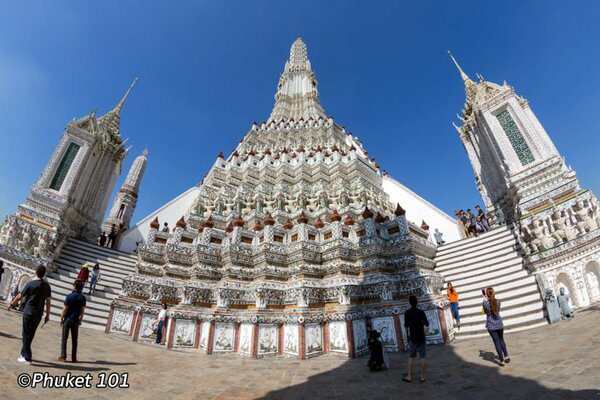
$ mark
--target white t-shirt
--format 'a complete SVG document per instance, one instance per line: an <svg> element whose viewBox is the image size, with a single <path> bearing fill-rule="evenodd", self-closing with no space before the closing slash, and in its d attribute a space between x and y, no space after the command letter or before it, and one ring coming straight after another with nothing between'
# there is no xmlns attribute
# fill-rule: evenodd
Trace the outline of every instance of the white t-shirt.
<svg viewBox="0 0 600 400"><path fill-rule="evenodd" d="M158 320L160 321L163 321L166 317L167 310L163 309L159 312L158 316Z"/></svg>

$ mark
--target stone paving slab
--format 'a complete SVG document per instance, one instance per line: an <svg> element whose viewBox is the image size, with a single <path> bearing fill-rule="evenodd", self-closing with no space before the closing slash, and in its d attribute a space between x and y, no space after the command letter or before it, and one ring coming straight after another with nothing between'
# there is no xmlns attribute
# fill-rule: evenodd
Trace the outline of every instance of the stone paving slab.
<svg viewBox="0 0 600 400"><path fill-rule="evenodd" d="M493 344L489 337L456 342L448 346L429 346L428 351L429 366L426 383L405 383L401 381L407 358L406 354L391 354L391 370L374 373L365 368L366 358L348 360L331 354L305 361L287 358L249 359L233 354L208 356L192 350L168 350L153 345L134 343L124 336L106 334L83 328L80 332L79 364L56 362L60 344L60 330L57 323L51 322L38 331L33 347L33 366L20 365L16 362L20 349L21 314L0 310L0 399L29 399L43 396L53 399L150 399L157 398L180 399L287 399L447 399L544 399L600 399L600 306L579 313L575 318L556 325L505 335L512 362L503 369L494 363ZM98 382L98 373L129 373L129 388L54 389L19 387L16 379L21 373L46 372L55 376L92 374L94 384Z"/></svg>

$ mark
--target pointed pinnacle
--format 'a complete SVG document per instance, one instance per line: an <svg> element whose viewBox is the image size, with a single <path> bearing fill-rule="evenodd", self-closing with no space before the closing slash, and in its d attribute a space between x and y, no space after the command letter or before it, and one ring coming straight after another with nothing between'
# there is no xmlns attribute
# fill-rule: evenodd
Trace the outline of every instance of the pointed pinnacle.
<svg viewBox="0 0 600 400"><path fill-rule="evenodd" d="M115 109L120 112L124 104L132 90L138 80L138 79L136 76L133 81L129 87L125 94L118 104Z"/></svg>
<svg viewBox="0 0 600 400"><path fill-rule="evenodd" d="M448 49L447 52L450 57L454 63L459 72L464 83L466 84L471 81L467 74L464 72L452 54Z"/></svg>

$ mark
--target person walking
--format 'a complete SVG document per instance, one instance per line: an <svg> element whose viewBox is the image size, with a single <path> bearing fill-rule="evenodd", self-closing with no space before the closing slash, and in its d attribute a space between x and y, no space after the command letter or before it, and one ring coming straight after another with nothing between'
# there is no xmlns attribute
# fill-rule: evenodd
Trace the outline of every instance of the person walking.
<svg viewBox="0 0 600 400"><path fill-rule="evenodd" d="M100 279L100 267L98 263L96 263L93 268L91 272L89 295L95 294L95 290L96 286Z"/></svg>
<svg viewBox="0 0 600 400"><path fill-rule="evenodd" d="M7 308L9 311L24 298L25 306L23 310L22 329L22 345L21 354L17 361L20 363L31 365L32 359L32 353L31 346L36 332L45 310L44 324L49 321L51 300L51 289L50 284L43 279L46 273L46 269L42 264L36 268L36 278L27 283L23 289L11 302Z"/></svg>
<svg viewBox="0 0 600 400"><path fill-rule="evenodd" d="M0 260L0 284L2 281L2 276L4 272L3 261L4 260Z"/></svg>
<svg viewBox="0 0 600 400"><path fill-rule="evenodd" d="M492 287L483 290L483 302L482 304L483 310L486 316L486 327L492 339L499 359L498 365L503 366L511 361L508 354L505 342L503 336L503 322L500 315L501 301L495 298L495 291Z"/></svg>
<svg viewBox="0 0 600 400"><path fill-rule="evenodd" d="M163 302L162 309L159 313L157 318L154 322L153 325L158 325L156 329L157 329L157 335L155 343L157 344L161 344L162 340L163 326L166 319L167 309L167 304Z"/></svg>
<svg viewBox="0 0 600 400"><path fill-rule="evenodd" d="M448 299L449 299L452 312L456 325L460 330L460 321L459 308L458 293L451 283L449 281L447 284L447 291L446 289Z"/></svg>
<svg viewBox="0 0 600 400"><path fill-rule="evenodd" d="M85 284L89 278L89 267L87 262L85 263L84 263L77 276L76 279L81 281Z"/></svg>
<svg viewBox="0 0 600 400"><path fill-rule="evenodd" d="M404 315L405 319L404 325L406 330L406 336L408 339L409 348L408 373L402 376L402 380L406 382L412 382L412 373L414 361L418 351L420 359L420 382L425 382L426 358L426 330L429 325L426 315L422 310L417 307L418 300L414 295L410 295L409 302L411 308L406 311Z"/></svg>
<svg viewBox="0 0 600 400"><path fill-rule="evenodd" d="M114 247L115 241L116 235L117 237L117 232L116 225L114 224L112 224L111 228L108 235L108 239L106 245L106 247L110 248Z"/></svg>
<svg viewBox="0 0 600 400"><path fill-rule="evenodd" d="M86 303L86 299L82 293L84 286L84 281L76 280L73 285L73 290L70 294L66 296L61 314L61 318L60 325L62 328L61 349L61 353L57 360L66 362L67 355L66 350L69 334L71 335L72 348L71 349L71 362L76 364L77 360L78 330L83 319Z"/></svg>

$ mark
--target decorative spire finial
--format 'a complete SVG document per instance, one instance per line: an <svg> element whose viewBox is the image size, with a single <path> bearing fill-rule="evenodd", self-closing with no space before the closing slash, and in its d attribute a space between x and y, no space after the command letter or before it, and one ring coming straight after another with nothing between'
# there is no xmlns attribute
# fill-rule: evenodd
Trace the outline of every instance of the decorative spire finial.
<svg viewBox="0 0 600 400"><path fill-rule="evenodd" d="M458 63L449 50L447 52L450 57L454 63L460 74L462 79L465 84L465 85L471 82L472 82L470 78L468 76L462 69Z"/></svg>
<svg viewBox="0 0 600 400"><path fill-rule="evenodd" d="M136 76L133 81L123 97L118 104L115 109L120 112L131 91L135 85L138 80L138 79Z"/></svg>
<svg viewBox="0 0 600 400"><path fill-rule="evenodd" d="M146 157L148 156L148 147L146 146L142 153L143 156Z"/></svg>

